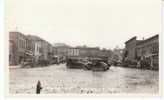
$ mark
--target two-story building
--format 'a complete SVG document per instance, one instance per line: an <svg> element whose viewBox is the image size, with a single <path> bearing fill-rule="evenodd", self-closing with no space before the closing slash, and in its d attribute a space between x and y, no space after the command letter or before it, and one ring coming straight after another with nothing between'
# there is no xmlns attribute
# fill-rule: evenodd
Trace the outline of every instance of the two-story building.
<svg viewBox="0 0 164 100"><path fill-rule="evenodd" d="M141 40L137 40L137 37L136 36L132 38L125 42L125 52L127 53L126 57L127 55L126 59L132 61L136 61L137 60L136 56L137 58L136 54L137 55L136 49L137 45L137 43L141 42Z"/></svg>
<svg viewBox="0 0 164 100"><path fill-rule="evenodd" d="M16 64L20 64L23 59L24 59L26 48L26 36L20 32L10 32L9 35L9 39L10 43L9 48L10 49L12 53L9 54L9 62L15 65ZM12 54L12 58L11 55L10 54Z"/></svg>
<svg viewBox="0 0 164 100"><path fill-rule="evenodd" d="M155 67L158 68L158 65L159 61L158 63L159 47L159 36L158 34L156 35L144 40L136 40L136 37L131 38L131 39L126 42L125 43L126 47L125 45L124 57L126 54L126 60L135 61L140 61L146 58L150 59L149 60L148 62L149 62L151 67Z"/></svg>
<svg viewBox="0 0 164 100"><path fill-rule="evenodd" d="M40 60L40 59L45 60L49 60L50 56L52 57L53 49L52 45L48 42L44 40L37 36L31 35L25 35L20 32L9 32L9 64L12 65L16 65L21 63L21 61L22 61L30 56L30 57L34 58L36 62Z"/></svg>
<svg viewBox="0 0 164 100"><path fill-rule="evenodd" d="M69 48L67 52L67 56L79 56L80 54L80 49L78 48Z"/></svg>
<svg viewBox="0 0 164 100"><path fill-rule="evenodd" d="M142 41L142 42L137 43L136 49L137 55L136 55L139 60L141 60L145 58L147 58L151 61L149 61L152 67L158 67L158 65L159 59L158 61L159 57L158 59L159 55L158 57L159 53L159 36L158 34L156 35L151 37Z"/></svg>

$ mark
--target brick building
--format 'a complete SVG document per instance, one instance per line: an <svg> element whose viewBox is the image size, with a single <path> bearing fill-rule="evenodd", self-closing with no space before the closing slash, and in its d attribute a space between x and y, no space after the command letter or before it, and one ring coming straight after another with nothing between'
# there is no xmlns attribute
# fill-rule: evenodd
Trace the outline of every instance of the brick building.
<svg viewBox="0 0 164 100"><path fill-rule="evenodd" d="M35 61L37 62L38 61L41 54L41 45L39 41L41 39L39 37L31 35L27 35L27 41L28 39L27 45L27 49L28 51L32 51L33 56L35 57Z"/></svg>
<svg viewBox="0 0 164 100"><path fill-rule="evenodd" d="M9 44L10 42L9 47L10 51L9 56L9 63L12 64L17 65L15 64L20 64L23 59L24 59L26 48L26 36L23 34L19 32L10 32L9 35Z"/></svg>
<svg viewBox="0 0 164 100"><path fill-rule="evenodd" d="M15 64L14 61L15 63L14 58L14 42L10 40L9 41L9 65L14 65Z"/></svg>
<svg viewBox="0 0 164 100"><path fill-rule="evenodd" d="M116 61L122 62L123 58L123 49L117 48L116 47L113 51L112 59Z"/></svg>
<svg viewBox="0 0 164 100"><path fill-rule="evenodd" d="M125 45L125 50L124 55L126 52L126 59L132 61L137 61L141 60L145 58L148 58L149 59L149 63L152 63L152 66L158 67L158 61L159 45L159 36L158 34L156 35L144 40L136 40L136 37L131 38L131 39L126 42L125 43L126 47Z"/></svg>
<svg viewBox="0 0 164 100"><path fill-rule="evenodd" d="M159 36L157 35L154 36L149 38L141 42L137 43L136 52L137 50L137 57L148 56L152 54L158 54L159 52Z"/></svg>
<svg viewBox="0 0 164 100"><path fill-rule="evenodd" d="M152 67L158 67L158 64L159 60L158 62L159 48L159 35L158 34L156 35L151 37L147 39L142 41L142 42L137 43L137 45L136 49L137 55L136 55L139 60L144 58L148 58L150 61L148 62L152 63Z"/></svg>
<svg viewBox="0 0 164 100"><path fill-rule="evenodd" d="M22 60L24 60L27 55L33 56L35 59L35 61L37 61L41 59L44 60L49 60L50 56L52 56L53 51L52 46L51 44L37 36L29 35L25 35L20 32L9 32L9 64L11 65L15 65L20 64Z"/></svg>
<svg viewBox="0 0 164 100"><path fill-rule="evenodd" d="M80 52L80 49L78 48L69 48L67 54L67 56L79 56Z"/></svg>
<svg viewBox="0 0 164 100"><path fill-rule="evenodd" d="M46 41L42 39L41 39L37 41L36 44L37 47L35 48L39 48L35 50L38 52L39 52L39 60L47 60L45 61L49 60L50 47L48 47L52 45L48 45L50 44Z"/></svg>
<svg viewBox="0 0 164 100"><path fill-rule="evenodd" d="M71 47L63 43L55 43L53 48L54 52L54 55L63 56L67 56L69 48L71 48Z"/></svg>
<svg viewBox="0 0 164 100"><path fill-rule="evenodd" d="M71 55L82 57L110 57L112 54L112 52L108 50L101 50L97 47L83 47L77 46L79 47L71 48L68 50L68 56Z"/></svg>
<svg viewBox="0 0 164 100"><path fill-rule="evenodd" d="M37 36L31 35L29 35L27 36L30 41L29 43L30 45L28 46L33 46L30 48L34 48L32 50L35 57L36 61L41 60L47 60L51 57L48 56L51 56L53 52L52 49L53 51L52 46L50 43L43 39Z"/></svg>
<svg viewBox="0 0 164 100"><path fill-rule="evenodd" d="M129 40L125 42L125 52L127 53L126 57L127 55L126 59L128 60L135 61L136 59L136 52L137 54L136 49L137 43L141 42L141 40L137 40L137 37L134 37Z"/></svg>
<svg viewBox="0 0 164 100"><path fill-rule="evenodd" d="M96 47L79 47L79 51L80 49L79 54L79 55L83 57L94 57L99 56L100 52L100 49Z"/></svg>
<svg viewBox="0 0 164 100"><path fill-rule="evenodd" d="M33 38L32 39L30 35L27 35L26 38L27 38L26 41L26 50L34 52L33 53L34 55L35 47L35 40Z"/></svg>

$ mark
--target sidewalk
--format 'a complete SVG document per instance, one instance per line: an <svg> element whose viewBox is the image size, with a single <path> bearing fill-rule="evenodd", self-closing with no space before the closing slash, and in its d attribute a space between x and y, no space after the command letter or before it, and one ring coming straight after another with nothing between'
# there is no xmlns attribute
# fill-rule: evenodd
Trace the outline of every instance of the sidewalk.
<svg viewBox="0 0 164 100"><path fill-rule="evenodd" d="M19 65L15 65L17 66L9 66L9 68L12 68L10 69L15 68L21 68L21 66Z"/></svg>

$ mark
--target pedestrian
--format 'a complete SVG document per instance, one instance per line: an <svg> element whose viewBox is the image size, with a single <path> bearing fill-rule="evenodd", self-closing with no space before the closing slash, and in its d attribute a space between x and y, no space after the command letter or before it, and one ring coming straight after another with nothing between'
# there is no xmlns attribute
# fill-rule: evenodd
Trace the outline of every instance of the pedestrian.
<svg viewBox="0 0 164 100"><path fill-rule="evenodd" d="M153 67L153 59L154 58L150 57L150 68L152 71Z"/></svg>
<svg viewBox="0 0 164 100"><path fill-rule="evenodd" d="M39 80L37 83L36 90L36 94L40 94L41 88L42 90L41 82Z"/></svg>
<svg viewBox="0 0 164 100"><path fill-rule="evenodd" d="M139 59L137 62L137 68L141 68L141 61Z"/></svg>

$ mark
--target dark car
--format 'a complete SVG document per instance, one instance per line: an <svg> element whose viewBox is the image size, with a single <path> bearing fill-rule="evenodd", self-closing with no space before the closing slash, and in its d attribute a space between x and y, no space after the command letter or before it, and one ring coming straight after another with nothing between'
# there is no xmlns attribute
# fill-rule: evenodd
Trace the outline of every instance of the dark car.
<svg viewBox="0 0 164 100"><path fill-rule="evenodd" d="M104 62L100 62L102 61L98 62L92 66L92 70L95 71L104 71L109 70L109 68L108 64L107 64Z"/></svg>
<svg viewBox="0 0 164 100"><path fill-rule="evenodd" d="M82 61L81 59L81 63L84 65L84 69L91 70L92 62L88 61L90 60L83 59Z"/></svg>
<svg viewBox="0 0 164 100"><path fill-rule="evenodd" d="M83 69L87 68L88 68L88 67L87 63L84 63L81 59L75 58L69 58L68 60L67 58L67 63L66 64L68 68L85 68Z"/></svg>
<svg viewBox="0 0 164 100"><path fill-rule="evenodd" d="M25 60L21 62L21 67L24 68L30 68L34 67L34 63L33 59L25 59Z"/></svg>
<svg viewBox="0 0 164 100"><path fill-rule="evenodd" d="M92 62L91 69L94 71L105 71L109 69L111 65L110 64L108 65L109 64L105 62L101 59L93 59Z"/></svg>

